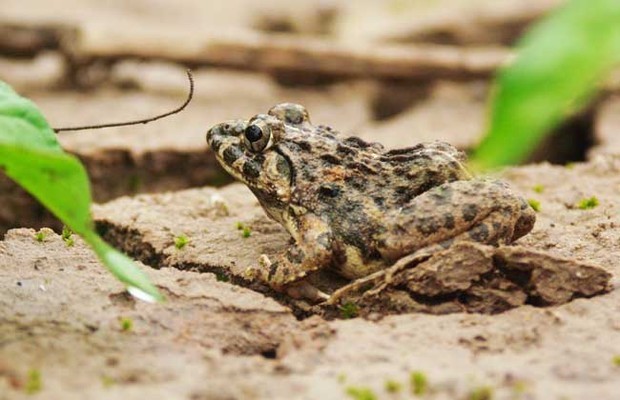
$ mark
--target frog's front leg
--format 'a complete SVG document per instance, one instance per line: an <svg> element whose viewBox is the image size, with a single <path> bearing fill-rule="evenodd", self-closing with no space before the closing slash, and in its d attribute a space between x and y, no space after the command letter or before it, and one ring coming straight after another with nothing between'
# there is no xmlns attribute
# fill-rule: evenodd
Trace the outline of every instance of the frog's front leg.
<svg viewBox="0 0 620 400"><path fill-rule="evenodd" d="M266 283L276 291L283 292L294 298L303 298L313 301L319 301L329 299L328 295L320 291L304 279L313 272L329 266L334 261L334 240L329 226L317 216L311 214L307 214L297 220L294 231L299 234L294 235L295 243L289 247L285 253L277 256L273 261L266 256L262 256L257 278Z"/></svg>

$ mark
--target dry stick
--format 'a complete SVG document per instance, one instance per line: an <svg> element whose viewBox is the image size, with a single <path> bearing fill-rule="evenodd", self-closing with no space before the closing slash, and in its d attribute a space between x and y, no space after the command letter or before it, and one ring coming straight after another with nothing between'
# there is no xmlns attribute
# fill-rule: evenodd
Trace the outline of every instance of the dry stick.
<svg viewBox="0 0 620 400"><path fill-rule="evenodd" d="M190 86L189 92L187 98L183 104L177 108L173 110L157 116L149 118L138 120L123 122L102 124L60 128L52 128L57 133L64 131L73 131L105 128L135 125L140 124L146 124L166 117L177 113L183 110L189 104L193 97L194 89L194 83L191 71L189 68L186 72L189 80Z"/></svg>
<svg viewBox="0 0 620 400"><path fill-rule="evenodd" d="M147 60L161 60L197 66L220 67L274 73L292 73L303 74L310 73L341 78L399 79L423 81L445 79L456 80L486 79L511 58L511 50L499 47L463 47L427 44L363 43L357 45L318 38L305 38L301 41L298 36L282 34L275 35L252 32L238 32L233 36L221 35L193 35L186 41L184 34L177 36L164 35L160 37L154 36L126 35L119 31L111 32L85 29L76 39L71 50L77 57L88 60L116 61L128 58Z"/></svg>

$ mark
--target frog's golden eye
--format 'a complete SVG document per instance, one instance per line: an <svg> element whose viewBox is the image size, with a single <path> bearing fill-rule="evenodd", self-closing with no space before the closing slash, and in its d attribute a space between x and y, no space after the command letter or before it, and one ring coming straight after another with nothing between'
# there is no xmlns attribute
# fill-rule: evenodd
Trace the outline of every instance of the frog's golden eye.
<svg viewBox="0 0 620 400"><path fill-rule="evenodd" d="M251 151L257 153L263 151L267 146L270 142L271 136L271 131L269 127L265 125L260 127L258 124L252 124L247 126L244 132L244 143L246 148Z"/></svg>

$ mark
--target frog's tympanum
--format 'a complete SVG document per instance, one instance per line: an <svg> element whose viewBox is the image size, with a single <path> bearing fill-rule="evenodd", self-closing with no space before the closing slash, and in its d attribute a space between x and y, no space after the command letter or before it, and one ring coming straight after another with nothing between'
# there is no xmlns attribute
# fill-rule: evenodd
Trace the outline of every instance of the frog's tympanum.
<svg viewBox="0 0 620 400"><path fill-rule="evenodd" d="M229 173L249 187L268 215L288 230L294 242L286 252L271 260L264 256L255 274L275 290L317 301L326 296L305 281L308 274L329 267L345 278L357 279L387 268L403 257L419 251L435 251L447 248L456 242L467 241L494 245L507 244L528 233L535 223L535 213L522 198L512 192L505 183L472 178L464 166L465 154L445 142L424 143L403 149L386 150L379 143L369 143L356 137L345 137L330 127L312 124L305 107L285 102L272 108L265 114L259 114L248 120L235 120L215 125L207 132L207 141L220 163Z"/></svg>

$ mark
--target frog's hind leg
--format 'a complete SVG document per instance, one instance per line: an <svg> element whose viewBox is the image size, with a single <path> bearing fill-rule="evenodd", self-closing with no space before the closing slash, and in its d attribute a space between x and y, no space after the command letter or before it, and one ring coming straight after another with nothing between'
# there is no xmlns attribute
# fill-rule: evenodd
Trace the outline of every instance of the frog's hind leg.
<svg viewBox="0 0 620 400"><path fill-rule="evenodd" d="M385 259L394 261L403 256L418 251L422 251L431 253L459 241L471 241L494 245L510 243L530 231L535 223L535 213L523 199L512 192L505 183L499 181L466 180L446 183L431 189L415 198L408 204L390 214L387 219L391 222L379 239L378 248Z"/></svg>

